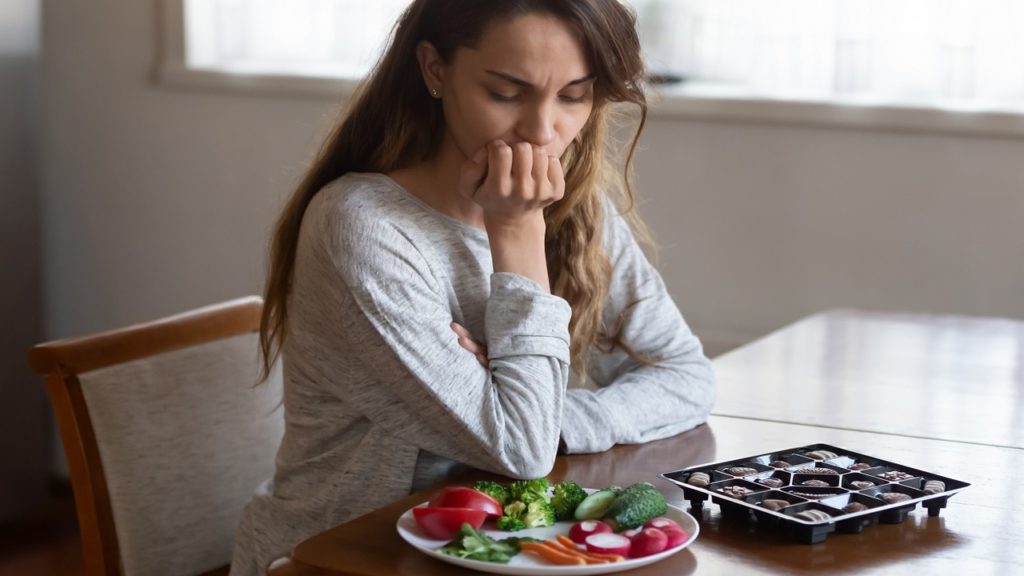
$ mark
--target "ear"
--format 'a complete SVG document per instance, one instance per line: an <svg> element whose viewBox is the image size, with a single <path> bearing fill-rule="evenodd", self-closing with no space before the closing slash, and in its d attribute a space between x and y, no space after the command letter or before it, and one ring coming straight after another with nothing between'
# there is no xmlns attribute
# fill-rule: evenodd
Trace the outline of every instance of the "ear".
<svg viewBox="0 0 1024 576"><path fill-rule="evenodd" d="M417 46L416 51L416 55L420 68L423 79L428 91L433 97L438 97L443 93L445 65L436 48L430 42L422 41Z"/></svg>

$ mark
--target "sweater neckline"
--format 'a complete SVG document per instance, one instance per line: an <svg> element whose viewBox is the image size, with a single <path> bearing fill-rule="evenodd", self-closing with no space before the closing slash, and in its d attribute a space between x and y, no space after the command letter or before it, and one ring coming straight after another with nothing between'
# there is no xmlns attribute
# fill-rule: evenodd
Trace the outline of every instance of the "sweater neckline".
<svg viewBox="0 0 1024 576"><path fill-rule="evenodd" d="M468 234L483 240L487 242L488 239L486 231L466 223L458 219L441 212L412 193L386 174L377 172L379 173L368 173L367 176L372 176L376 177L394 190L400 193L409 200L434 217L447 223L459 229Z"/></svg>

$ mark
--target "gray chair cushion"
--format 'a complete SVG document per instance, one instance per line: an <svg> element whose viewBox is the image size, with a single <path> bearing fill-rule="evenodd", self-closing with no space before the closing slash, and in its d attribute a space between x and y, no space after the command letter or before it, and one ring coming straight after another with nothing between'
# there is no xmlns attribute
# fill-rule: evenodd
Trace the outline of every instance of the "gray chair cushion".
<svg viewBox="0 0 1024 576"><path fill-rule="evenodd" d="M231 562L233 535L242 510L259 484L273 475L275 455L283 432L280 362L268 380L256 387L259 363L256 334L247 334L82 374L79 378L91 418L106 478L125 575L156 576L200 573Z"/></svg>

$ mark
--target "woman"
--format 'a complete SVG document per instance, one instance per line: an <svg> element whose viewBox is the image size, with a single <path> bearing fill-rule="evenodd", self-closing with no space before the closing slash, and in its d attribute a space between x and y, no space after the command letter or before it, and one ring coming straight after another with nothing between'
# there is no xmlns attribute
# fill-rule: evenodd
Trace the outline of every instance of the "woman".
<svg viewBox="0 0 1024 576"><path fill-rule="evenodd" d="M633 14L616 0L416 0L401 17L389 48L286 208L276 228L261 334L265 361L270 364L280 350L284 358L286 432L278 454L276 473L247 506L237 535L233 574L254 574L303 539L471 466L522 479L549 474L559 445L568 453L603 451L618 443L641 443L677 434L705 421L714 397L713 374L700 346L637 245L614 200L617 189L632 208L629 184L606 166L604 133L611 103L631 102L645 119L641 61Z"/></svg>

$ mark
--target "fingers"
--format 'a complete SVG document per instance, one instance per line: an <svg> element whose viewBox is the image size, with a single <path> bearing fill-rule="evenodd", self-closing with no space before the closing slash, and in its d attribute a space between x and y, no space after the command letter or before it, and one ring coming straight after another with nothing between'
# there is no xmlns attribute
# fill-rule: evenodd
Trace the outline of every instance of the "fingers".
<svg viewBox="0 0 1024 576"><path fill-rule="evenodd" d="M512 152L511 178L518 194L523 200L529 201L533 200L536 194L536 181L533 173L533 169L535 153L532 145L526 142L519 142L511 146Z"/></svg>
<svg viewBox="0 0 1024 576"><path fill-rule="evenodd" d="M458 342L463 348L472 353L483 367L489 368L489 361L486 347L482 345L472 338L471 334L464 327L457 323L452 322L450 326L458 337Z"/></svg>
<svg viewBox="0 0 1024 576"><path fill-rule="evenodd" d="M483 147L463 164L459 183L459 192L482 207L487 215L504 220L513 220L536 212L562 199L565 192L565 181L560 159L543 149L535 147L527 142L507 143L501 140L494 140Z"/></svg>
<svg viewBox="0 0 1024 576"><path fill-rule="evenodd" d="M559 201L564 197L565 189L565 185L564 174L560 160L557 156L550 156L547 165L547 178L553 187L551 197L551 203Z"/></svg>
<svg viewBox="0 0 1024 576"><path fill-rule="evenodd" d="M460 194L470 199L474 198L479 189L483 183L488 173L488 149L485 147L477 151L475 155L464 162L461 167L458 188Z"/></svg>

